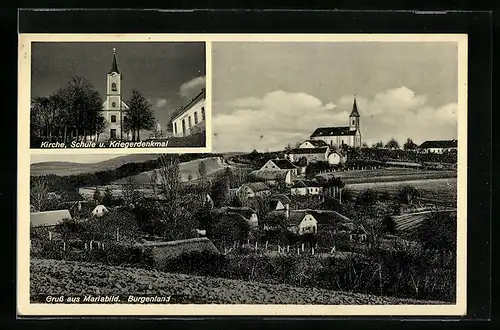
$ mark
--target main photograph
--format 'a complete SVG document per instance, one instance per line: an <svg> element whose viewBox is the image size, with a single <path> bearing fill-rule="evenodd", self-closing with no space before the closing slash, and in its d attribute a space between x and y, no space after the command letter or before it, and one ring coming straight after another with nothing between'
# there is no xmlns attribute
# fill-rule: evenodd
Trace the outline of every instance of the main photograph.
<svg viewBox="0 0 500 330"><path fill-rule="evenodd" d="M30 172L31 198L30 303L47 303L47 296L88 296L92 299L116 299L117 303L130 303L129 296L169 297L169 303L189 304L390 305L454 305L457 301L457 171L459 149L458 130L458 45L454 42L212 42L212 153L117 155L32 155Z"/></svg>
<svg viewBox="0 0 500 330"><path fill-rule="evenodd" d="M30 121L30 146L35 149L88 148L200 148L206 147L205 79L206 69L206 42L122 42L112 38L107 42L70 42L66 41L52 42L31 42L31 98Z"/></svg>

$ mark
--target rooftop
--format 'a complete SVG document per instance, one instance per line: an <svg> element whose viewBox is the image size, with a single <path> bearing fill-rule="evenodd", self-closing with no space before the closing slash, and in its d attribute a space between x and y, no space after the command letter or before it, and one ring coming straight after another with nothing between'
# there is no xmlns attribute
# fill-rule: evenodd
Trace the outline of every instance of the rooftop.
<svg viewBox="0 0 500 330"><path fill-rule="evenodd" d="M419 148L457 148L458 142L458 141L454 139L452 140L438 140L426 141L419 146Z"/></svg>
<svg viewBox="0 0 500 330"><path fill-rule="evenodd" d="M289 160L285 159L274 159L272 160L271 160L276 166L283 170L290 169L294 169L296 168Z"/></svg>
<svg viewBox="0 0 500 330"><path fill-rule="evenodd" d="M344 126L346 127L321 127L316 129L310 137L312 138L316 137L327 136L352 136L356 134L356 130L351 130L349 126Z"/></svg>
<svg viewBox="0 0 500 330"><path fill-rule="evenodd" d="M288 153L291 154L323 154L327 152L328 148L327 146L323 146L325 147L309 148L297 148L293 149Z"/></svg>
<svg viewBox="0 0 500 330"><path fill-rule="evenodd" d="M65 219L70 220L72 219L71 215L69 210L57 210L53 211L35 212L30 213L30 223L31 227L37 227L56 226Z"/></svg>

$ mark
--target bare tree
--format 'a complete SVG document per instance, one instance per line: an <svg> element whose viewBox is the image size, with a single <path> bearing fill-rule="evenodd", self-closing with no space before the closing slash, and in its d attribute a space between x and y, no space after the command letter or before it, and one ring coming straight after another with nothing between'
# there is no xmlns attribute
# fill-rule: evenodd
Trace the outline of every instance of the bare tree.
<svg viewBox="0 0 500 330"><path fill-rule="evenodd" d="M45 180L41 179L33 179L31 183L30 192L30 201L33 206L38 213L43 210L45 205L47 201L47 196L49 192L49 188Z"/></svg>
<svg viewBox="0 0 500 330"><path fill-rule="evenodd" d="M155 184L158 190L155 190L155 194L163 196L164 203L162 203L164 216L165 216L167 221L172 221L175 225L177 222L177 213L180 211L179 206L179 198L181 186L179 168L179 156L175 154L166 154L160 156L158 159L160 167L154 176Z"/></svg>
<svg viewBox="0 0 500 330"><path fill-rule="evenodd" d="M124 201L127 205L133 204L135 201L134 199L137 194L136 194L138 187L137 183L130 177L126 178L126 183L122 185L122 194Z"/></svg>

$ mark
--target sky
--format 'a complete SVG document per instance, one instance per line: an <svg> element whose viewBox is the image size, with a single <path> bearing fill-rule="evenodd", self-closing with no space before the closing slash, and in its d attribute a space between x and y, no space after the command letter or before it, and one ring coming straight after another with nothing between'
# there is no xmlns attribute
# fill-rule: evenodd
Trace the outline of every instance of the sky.
<svg viewBox="0 0 500 330"><path fill-rule="evenodd" d="M328 43L221 42L212 44L212 146L214 152L282 150L286 145L304 141L317 127L330 126L347 126L355 93L359 112L362 140L370 145L381 140L385 142L394 137L402 144L410 137L417 145L427 140L457 138L458 62L457 44L452 42L334 42Z"/></svg>
<svg viewBox="0 0 500 330"><path fill-rule="evenodd" d="M104 101L106 94L106 75L111 68L113 55L113 48L116 48L116 54L118 69L122 75L122 95L124 102L131 98L133 88L137 89L149 100L152 105L157 122L165 130L171 115L177 107L185 105L205 87L206 62L205 57L205 43L197 42L45 42L37 42L32 44L31 91L32 96L47 96L66 86L72 76L81 76L86 77L100 94Z"/></svg>

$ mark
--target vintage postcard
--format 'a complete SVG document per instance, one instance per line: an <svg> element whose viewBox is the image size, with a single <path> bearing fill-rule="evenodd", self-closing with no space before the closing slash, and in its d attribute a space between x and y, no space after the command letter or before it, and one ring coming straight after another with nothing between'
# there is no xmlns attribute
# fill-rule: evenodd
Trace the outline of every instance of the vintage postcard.
<svg viewBox="0 0 500 330"><path fill-rule="evenodd" d="M124 40L118 36L84 35L20 35L20 75L19 103L23 105L19 113L25 139L29 141L30 148L40 152L55 149L71 152L75 150L104 149L113 152L131 148L135 152L205 152L210 150L207 132L208 117L206 83L206 43L202 40L174 40L167 36L157 37L153 40L147 34Z"/></svg>
<svg viewBox="0 0 500 330"><path fill-rule="evenodd" d="M86 83L95 85L101 95L104 113L116 98L125 110L133 107L132 85L145 86L144 99L152 104L158 132L171 125L171 137L190 132L197 119L185 126L183 116L166 110L186 105L205 126L211 151L149 152L147 148L105 149L44 149L22 140L19 147L18 262L18 309L20 315L154 315L158 316L203 315L323 316L380 315L431 316L466 314L467 216L467 35L360 35L221 35L179 36L180 40L197 39L199 43L175 49L161 43L127 43L133 36L120 36L121 42L83 44L31 43L32 97L50 97L70 75L66 68L88 66ZM106 140L119 136L120 144L147 136L140 130L90 130L42 120L32 127L30 141L50 141L69 144L71 139ZM189 98L197 104L205 68L199 61L207 57L207 117L183 103L183 90L193 91ZM113 93L113 83L123 84L124 101ZM183 59L178 61L161 50L168 48Z"/></svg>

